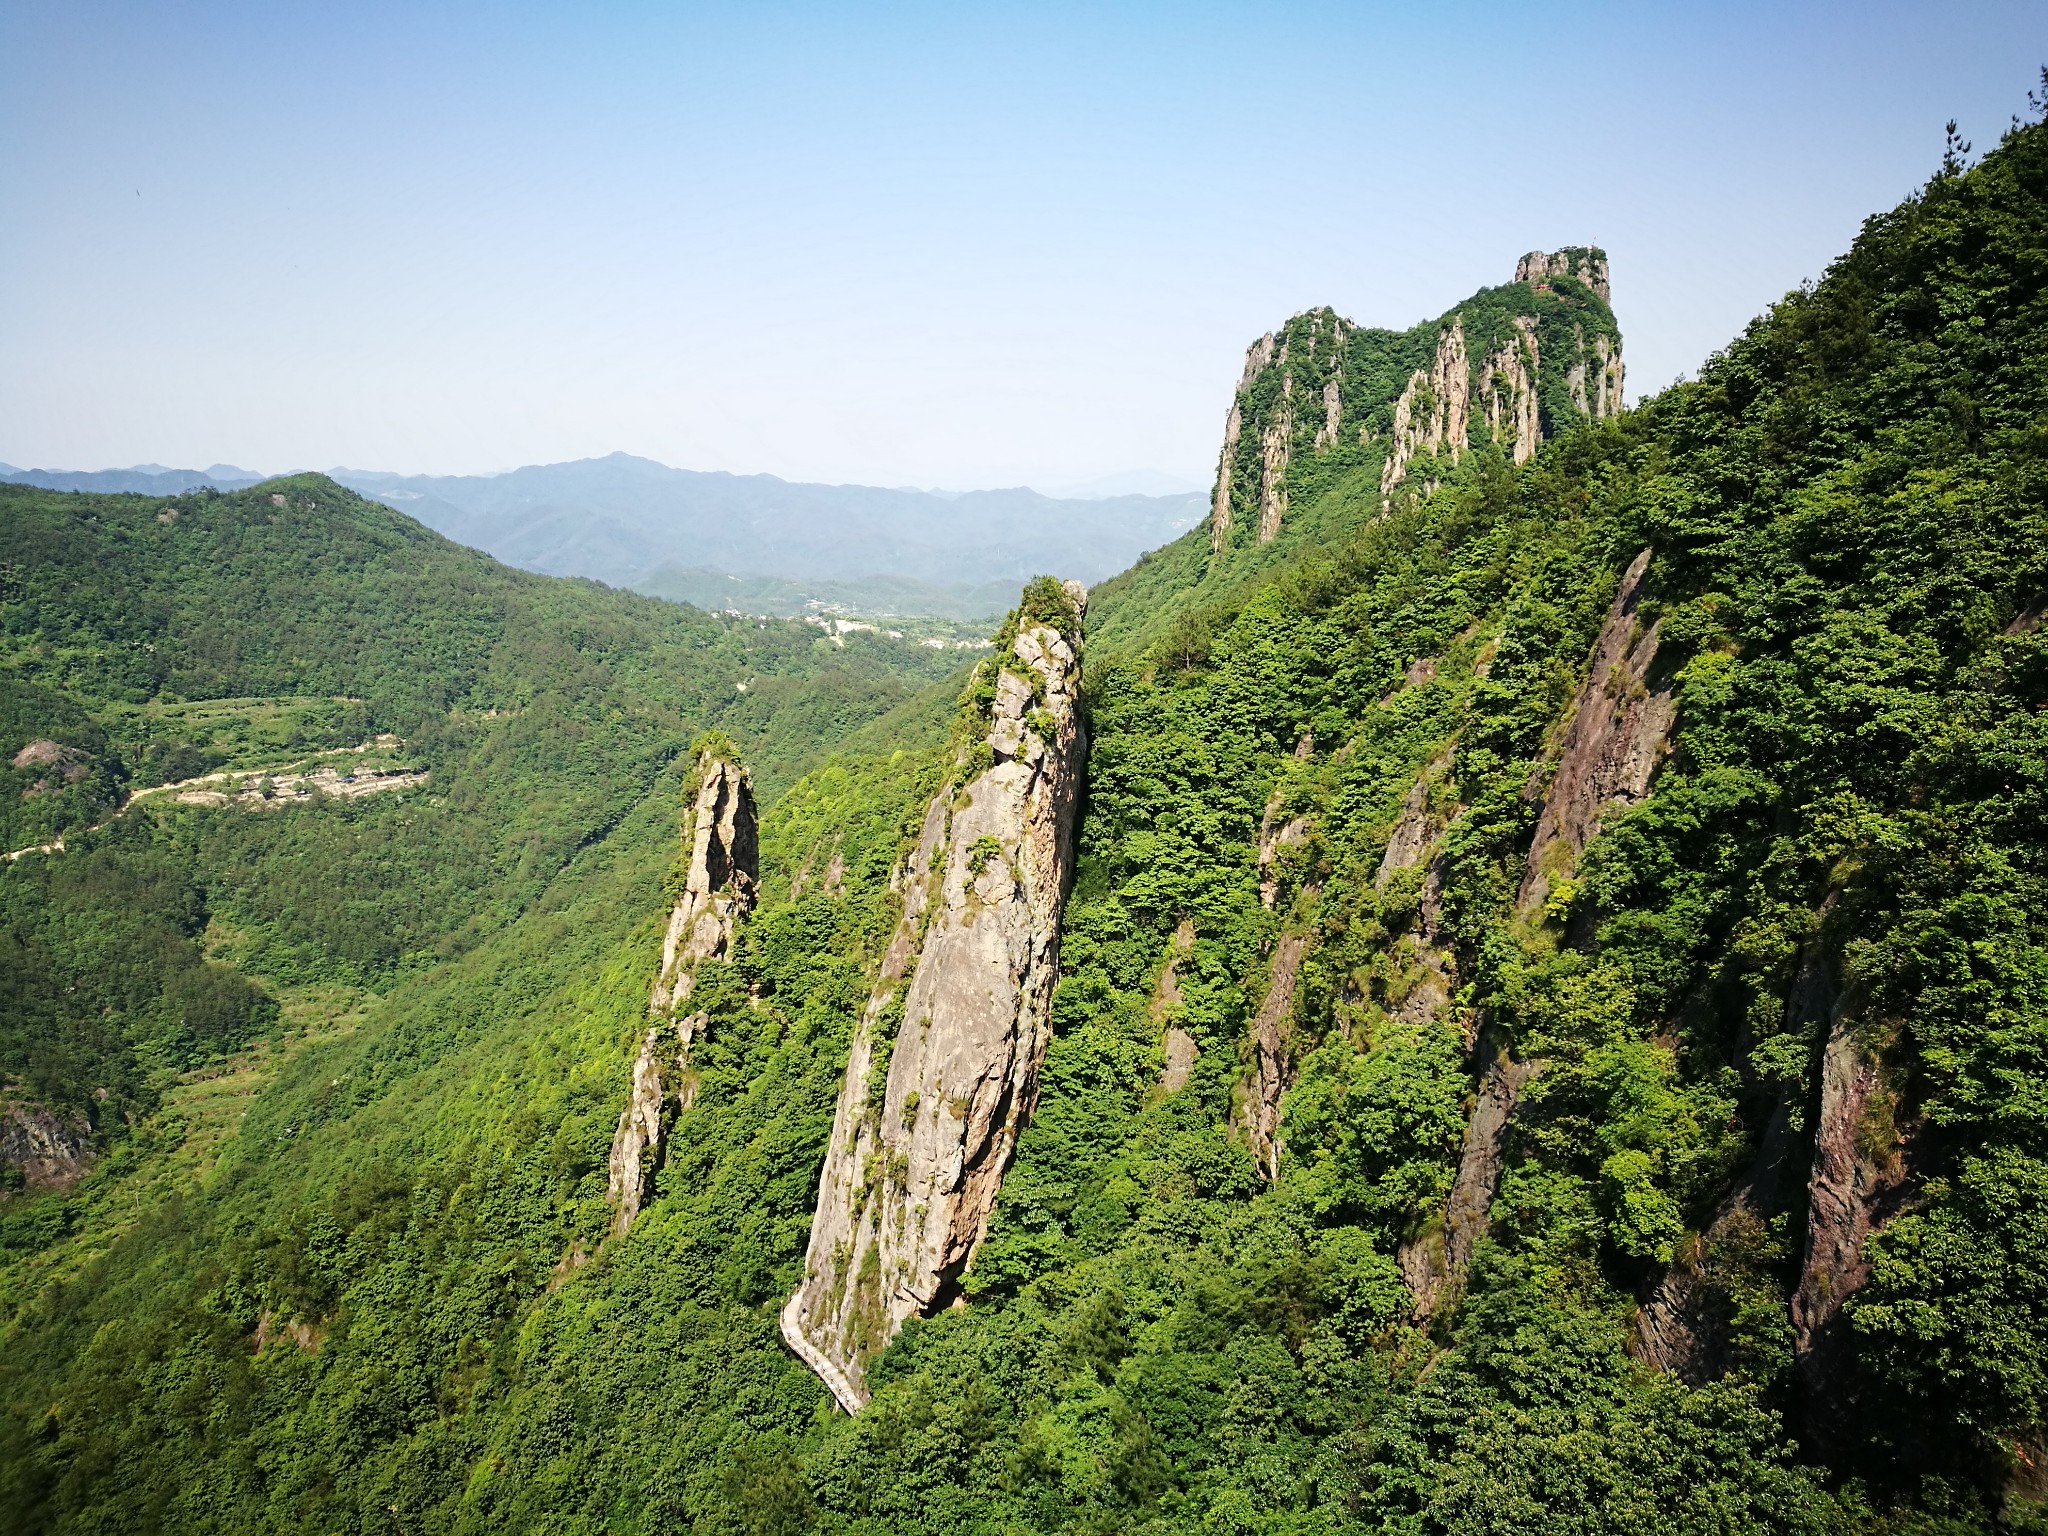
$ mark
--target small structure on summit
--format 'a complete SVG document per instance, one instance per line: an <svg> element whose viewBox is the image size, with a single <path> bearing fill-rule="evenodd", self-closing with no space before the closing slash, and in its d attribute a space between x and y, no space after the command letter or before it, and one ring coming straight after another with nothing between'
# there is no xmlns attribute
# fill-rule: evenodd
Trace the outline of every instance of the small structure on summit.
<svg viewBox="0 0 2048 1536"><path fill-rule="evenodd" d="M758 875L758 817L747 771L720 746L706 746L699 754L693 777L696 788L683 832L692 850L685 883L671 911L649 1009L650 1023L635 1063L628 1103L620 1118L609 1160L609 1196L615 1212L613 1230L621 1234L631 1226L660 1163L667 1119L674 1109L686 1108L695 1089L689 1066L690 1049L708 1022L702 1011L677 1019L690 996L699 963L728 956L736 925L754 906ZM662 1066L673 1060L674 1106L666 1095ZM673 1057L663 1038L673 1032Z"/></svg>
<svg viewBox="0 0 2048 1536"><path fill-rule="evenodd" d="M802 1281L781 1314L782 1335L850 1413L867 1403L866 1369L907 1319L948 1303L986 1233L1002 1176L1034 1102L1048 1035L1059 926L1071 870L1077 794L1085 759L1078 656L1086 591L1042 577L1026 588L1023 604L976 672L962 709L972 728L957 748L953 776L927 808L918 842L893 876L904 909L852 1047L836 1111Z"/></svg>

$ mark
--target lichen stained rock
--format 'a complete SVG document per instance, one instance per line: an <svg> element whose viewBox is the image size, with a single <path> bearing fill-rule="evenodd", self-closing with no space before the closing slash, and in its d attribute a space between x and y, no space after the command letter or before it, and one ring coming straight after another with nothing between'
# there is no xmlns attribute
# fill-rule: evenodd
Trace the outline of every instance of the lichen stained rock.
<svg viewBox="0 0 2048 1536"><path fill-rule="evenodd" d="M865 1405L867 1365L909 1318L950 1302L987 1231L1000 1181L1033 1102L1049 1029L1059 924L1071 871L1076 803L1086 751L1079 705L1078 645L1086 592L1069 582L1070 624L1024 621L1007 652L982 664L999 670L983 743L961 748L955 778L972 770L984 744L991 765L943 789L927 809L917 844L895 875L904 911L850 1052L823 1169L803 1279L781 1313L783 1337L851 1413Z"/></svg>
<svg viewBox="0 0 2048 1536"><path fill-rule="evenodd" d="M608 1197L613 1208L613 1232L624 1234L635 1219L662 1158L668 1119L694 1097L694 1077L689 1068L690 1049L708 1022L703 1012L676 1019L693 988L698 965L728 956L736 925L754 906L758 877L758 818L749 778L743 766L713 748L699 754L695 775L698 786L684 830L692 849L684 885L671 911L649 1007L650 1021L634 1063L627 1105L621 1114L608 1160ZM676 1089L673 1106L666 1097L665 1081Z"/></svg>
<svg viewBox="0 0 2048 1536"><path fill-rule="evenodd" d="M1643 625L1638 618L1652 552L1645 548L1626 570L1595 644L1587 676L1568 715L1555 766L1547 785L1533 777L1527 793L1542 796L1542 807L1517 898L1517 911L1526 918L1540 914L1556 880L1565 876L1610 809L1643 799L1676 719L1676 703L1669 680L1653 680L1658 624Z"/></svg>
<svg viewBox="0 0 2048 1536"><path fill-rule="evenodd" d="M1869 1278L1865 1241L1905 1207L1913 1190L1914 1125L1904 1118L1897 1088L1887 1080L1881 1051L1839 999L1832 1012L1821 1064L1821 1094L1809 1180L1807 1233L1800 1278L1790 1309L1808 1438L1827 1449L1844 1437L1856 1414L1861 1387L1843 1313L1844 1304Z"/></svg>
<svg viewBox="0 0 2048 1536"><path fill-rule="evenodd" d="M96 1161L91 1127L82 1115L64 1116L45 1106L19 1101L0 1102L0 1164L21 1170L25 1188L31 1191L68 1192L84 1178Z"/></svg>
<svg viewBox="0 0 2048 1536"><path fill-rule="evenodd" d="M1792 1159L1795 1146L1788 1089L1761 1094L1752 1080L1752 1100L1761 1100L1755 1155L1696 1240L1683 1246L1644 1302L1635 1320L1629 1347L1640 1359L1696 1387L1724 1373L1729 1364L1726 1332L1731 1264L1740 1261L1736 1250L1756 1247L1767 1223L1787 1210L1797 1189ZM1817 940L1803 952L1786 1001L1785 1028L1793 1033L1833 1020L1838 1010L1838 992L1826 954ZM1746 1061L1746 1031L1735 1052L1738 1061ZM1831 895L1820 911L1823 918L1834 903Z"/></svg>

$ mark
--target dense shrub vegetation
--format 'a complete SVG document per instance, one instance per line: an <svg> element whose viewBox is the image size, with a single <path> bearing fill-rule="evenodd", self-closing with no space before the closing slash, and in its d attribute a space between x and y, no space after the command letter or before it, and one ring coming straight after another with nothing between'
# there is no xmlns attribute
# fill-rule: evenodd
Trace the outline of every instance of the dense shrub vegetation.
<svg viewBox="0 0 2048 1536"><path fill-rule="evenodd" d="M874 1404L849 1420L777 1339L774 1312L796 1278L848 1039L898 909L888 876L948 767L949 689L911 700L903 663L465 563L461 599L409 572L468 559L384 513L351 545L334 526L361 507L311 480L196 502L170 523L135 499L9 499L40 543L5 614L19 678L46 699L343 694L414 745L435 776L424 795L281 813L186 810L112 827L0 877L26 1027L0 1066L56 1101L98 1071L144 1111L149 1074L268 1027L259 993L197 950L212 908L229 958L265 989L340 978L379 990L361 1026L292 1055L206 1179L7 1320L0 1495L16 1529L940 1532L2038 1531L2048 1387L2048 631L2048 128L2033 125L1870 224L1852 252L1682 383L1618 421L1572 429L1521 468L1481 451L1447 484L1382 505L1373 465L1338 466L1271 546L1212 552L1200 529L1095 592L1089 611L1090 778L1043 1089L961 1307L910 1324L872 1372ZM605 1241L605 1160L652 974L688 732L728 729L764 784L763 904L698 991L710 1025L656 1195L625 1239ZM1780 1114L1808 1159L1828 1016L1789 1005L1810 956L1884 1069L1868 1146L1906 1148L1912 1199L1875 1237L1843 1368L1823 1380L1797 1370L1787 1304L1803 1258L1800 1200L1709 1248L1700 1237ZM1614 818L1530 918L1514 913L1545 766L1622 572L1642 548L1678 725L1647 800ZM1439 1221L1471 1108L1470 1029L1544 1065L1515 1115L1492 1221L1454 1307L1418 1320L1396 1254ZM1703 1266L1727 1367L1693 1389L1630 1354L1633 1314L1672 1263ZM1277 1178L1244 1132L1251 1027L1285 940L1301 944ZM1457 991L1444 1008L1418 1008L1421 870L1380 872L1416 784L1443 836L1441 919ZM193 596L253 546L306 550L307 613ZM61 725L134 776L110 713ZM1197 1048L1184 1086L1160 1082L1169 1026ZM219 972L211 1013L159 1001ZM1847 1430L1819 1436L1833 1394L1855 1407ZM133 912L72 929L121 890ZM164 542L216 538L189 566ZM1057 587L1026 599L1064 622Z"/></svg>

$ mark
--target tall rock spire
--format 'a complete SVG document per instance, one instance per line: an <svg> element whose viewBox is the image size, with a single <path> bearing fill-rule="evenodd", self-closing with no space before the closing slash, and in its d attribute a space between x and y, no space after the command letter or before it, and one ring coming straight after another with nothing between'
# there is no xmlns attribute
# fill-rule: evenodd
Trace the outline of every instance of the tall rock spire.
<svg viewBox="0 0 2048 1536"><path fill-rule="evenodd" d="M978 670L970 698L993 696L974 736L960 747L953 778L927 808L917 845L896 873L904 910L850 1053L822 1175L803 1279L781 1314L783 1336L851 1413L867 1402L866 1369L906 1320L948 1300L985 1236L1001 1178L1033 1101L1047 1040L1060 919L1071 868L1077 793L1085 759L1077 661L1086 592L1042 578L1028 587L1010 640Z"/></svg>
<svg viewBox="0 0 2048 1536"><path fill-rule="evenodd" d="M634 1220L660 1162L670 1107L665 1100L663 1064L672 1060L677 1107L686 1107L694 1087L688 1071L690 1048L707 1021L701 1012L679 1020L675 1017L692 992L699 963L728 956L736 925L754 906L758 872L758 819L747 770L715 744L700 751L693 776L697 786L683 833L692 850L685 883L671 911L649 1007L650 1022L634 1066L628 1103L620 1118L609 1160L608 1194L614 1209L614 1231L624 1233ZM673 1057L663 1042L673 1031Z"/></svg>

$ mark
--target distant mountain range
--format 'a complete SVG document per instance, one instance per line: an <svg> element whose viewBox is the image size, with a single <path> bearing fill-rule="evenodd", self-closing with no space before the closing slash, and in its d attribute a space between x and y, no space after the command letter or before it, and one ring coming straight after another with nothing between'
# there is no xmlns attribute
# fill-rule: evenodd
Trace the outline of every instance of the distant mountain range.
<svg viewBox="0 0 2048 1536"><path fill-rule="evenodd" d="M343 469L330 471L335 480L509 564L542 573L584 577L698 604L788 614L822 602L857 611L978 619L1002 610L1022 580L1044 571L1092 583L1127 567L1141 552L1167 543L1206 515L1205 492L1052 497L1027 488L950 492L791 482L772 476L682 470L620 452L602 458L533 466L491 476L413 476ZM92 472L24 470L0 463L0 479L62 490L171 494L209 484L226 491L264 478L229 464L198 471L152 465ZM1148 471L1092 485L1172 483Z"/></svg>

